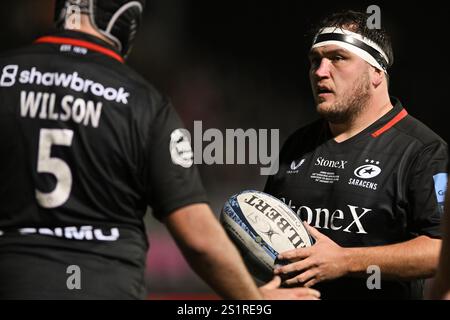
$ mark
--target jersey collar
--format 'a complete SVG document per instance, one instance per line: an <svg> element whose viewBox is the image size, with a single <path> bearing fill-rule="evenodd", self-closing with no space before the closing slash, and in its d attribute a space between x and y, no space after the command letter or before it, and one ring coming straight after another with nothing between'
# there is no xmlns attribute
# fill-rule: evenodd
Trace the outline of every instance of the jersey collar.
<svg viewBox="0 0 450 320"><path fill-rule="evenodd" d="M325 138L330 146L343 147L348 145L352 145L357 142L368 137L371 139L375 139L379 137L388 131L396 124L405 118L408 114L406 110L402 105L400 101L396 97L390 97L393 108L387 113L368 127L356 135L344 141L339 143L335 141L331 132L327 121L324 121L325 131Z"/></svg>
<svg viewBox="0 0 450 320"><path fill-rule="evenodd" d="M94 36L81 32L66 30L55 34L42 37L37 39L34 43L46 43L60 45L70 45L84 48L94 52L100 53L104 55L114 59L120 62L120 63L124 63L124 58L120 54L113 46L102 40Z"/></svg>
<svg viewBox="0 0 450 320"><path fill-rule="evenodd" d="M391 97L391 102L394 107L390 111L371 126L370 127L370 133L373 138L377 138L389 130L396 124L406 117L408 114L406 110L398 99L394 97Z"/></svg>

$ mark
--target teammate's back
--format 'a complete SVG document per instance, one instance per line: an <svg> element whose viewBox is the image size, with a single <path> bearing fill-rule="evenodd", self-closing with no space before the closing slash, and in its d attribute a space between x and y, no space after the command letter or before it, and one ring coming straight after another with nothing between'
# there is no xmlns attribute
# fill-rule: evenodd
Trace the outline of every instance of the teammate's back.
<svg viewBox="0 0 450 320"><path fill-rule="evenodd" d="M38 39L30 46L0 55L0 147L2 154L0 161L0 256L0 298L43 298L136 298L144 296L144 273L145 257L148 246L143 220L147 205L152 205L157 216L161 217L186 203L203 198L203 191L194 169L174 168L169 151L171 132L182 126L172 107L152 86L124 64L123 56L127 54L133 34L124 34L120 28L109 38L122 40L114 44L97 32L98 36L91 35L89 27L87 32L64 30ZM114 32L114 22L131 24L143 12L141 3L123 1L118 7L123 16L111 14L110 32ZM67 272L73 264L83 273L81 290L68 290ZM183 183L188 191L183 194L175 194L179 199L172 202L178 183ZM162 175L168 170L181 179L177 181ZM58 5L68 5L63 1L58 1L56 10L63 10ZM184 180L192 175L191 188ZM98 16L103 12L96 8Z"/></svg>
<svg viewBox="0 0 450 320"><path fill-rule="evenodd" d="M137 174L142 168L146 155L143 151L147 148L150 132L149 124L156 114L167 102L125 65L111 57L70 44L81 38L80 44L93 44L100 41L91 36L76 32L66 32L58 37L41 38L48 41L56 39L56 43L39 43L0 57L1 76L0 89L1 115L3 131L2 148L7 156L2 157L2 167L11 169L2 171L2 180L14 182L2 186L7 188L0 196L3 206L2 218L9 211L14 213L3 227L28 224L47 226L48 221L77 224L80 219L100 223L113 220L139 226L136 222L135 209L140 207L142 215L145 208L140 201L145 181L136 180ZM54 216L48 218L42 214L47 208ZM76 217L66 210L78 212ZM108 182L102 185L99 181Z"/></svg>
<svg viewBox="0 0 450 320"><path fill-rule="evenodd" d="M0 146L2 150L0 177L2 181L0 197L0 228L2 235L0 250L7 250L18 245L24 250L29 245L30 251L56 246L61 247L65 251L84 251L84 247L92 247L86 241L96 242L95 249L89 248L89 252L107 255L130 262L141 264L147 247L142 222L147 203L143 198L144 191L148 182L144 175L144 165L151 156L148 152L152 118L168 104L140 78L122 63L120 56L107 43L83 33L67 31L54 36L42 38L29 47L0 56L0 119L2 130ZM111 251L101 243L118 241L116 250ZM65 239L79 240L79 244L66 243Z"/></svg>

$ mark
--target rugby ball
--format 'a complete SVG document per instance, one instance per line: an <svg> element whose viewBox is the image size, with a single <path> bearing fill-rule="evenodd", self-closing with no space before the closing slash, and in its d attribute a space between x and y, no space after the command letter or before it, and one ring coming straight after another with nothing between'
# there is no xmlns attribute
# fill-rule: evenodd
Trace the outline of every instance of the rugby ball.
<svg viewBox="0 0 450 320"><path fill-rule="evenodd" d="M284 202L268 194L262 192L251 190L246 190L229 198L226 202L221 213L220 218L221 223L227 232L229 236L238 248L249 271L255 279L265 283L273 278L273 269L278 263L277 257L279 253L293 249L312 246L313 240L298 217Z"/></svg>

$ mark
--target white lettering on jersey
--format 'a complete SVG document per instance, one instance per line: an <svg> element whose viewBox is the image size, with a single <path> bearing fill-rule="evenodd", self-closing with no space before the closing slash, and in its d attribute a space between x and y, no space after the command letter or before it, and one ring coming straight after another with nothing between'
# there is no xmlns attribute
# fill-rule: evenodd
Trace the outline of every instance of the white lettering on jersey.
<svg viewBox="0 0 450 320"><path fill-rule="evenodd" d="M2 70L0 78L0 87L9 87L13 86L16 82L16 78L18 71L18 66L16 65L6 65Z"/></svg>
<svg viewBox="0 0 450 320"><path fill-rule="evenodd" d="M70 89L76 92L93 94L98 97L101 97L108 101L113 101L117 103L128 104L130 93L125 91L123 87L117 88L107 87L100 83L95 82L89 79L85 79L79 76L78 72L69 73L49 72L44 73L38 70L35 66L29 70L23 70L19 72L19 65L8 65L2 68L0 79L0 87L10 87L16 84L16 82L21 84L38 85L49 87L61 87Z"/></svg>
<svg viewBox="0 0 450 320"><path fill-rule="evenodd" d="M56 94L54 93L26 91L21 91L21 107L20 111L22 117L56 120L67 121L71 120L79 124L86 126L90 125L96 129L99 125L102 109L102 102L86 101L80 97L76 99L70 95L64 96L61 101L61 113L57 113L55 110L55 106Z"/></svg>
<svg viewBox="0 0 450 320"><path fill-rule="evenodd" d="M349 163L347 162L349 161L337 160L338 161L325 159L322 157L318 157L315 164L316 166L320 166L332 168L345 169L345 164Z"/></svg>
<svg viewBox="0 0 450 320"><path fill-rule="evenodd" d="M301 206L296 209L296 207L291 205L291 201L287 202L285 198L279 198L294 210L299 217L302 213L306 213L306 222L318 229L331 229L336 231L342 229L343 232L353 233L355 232L361 234L367 234L367 232L364 228L363 224L361 220L366 214L372 211L372 209L362 208L355 206L347 205L348 210L343 210L337 209L330 214L329 208L311 208L307 206ZM344 218L349 212L352 218L352 222L345 226L337 220L344 220Z"/></svg>
<svg viewBox="0 0 450 320"><path fill-rule="evenodd" d="M106 241L116 241L120 238L119 228L111 228L109 231L109 235L107 234L105 235L102 229L96 228L92 226L81 226L79 227L71 226L69 227L43 228L23 228L18 230L20 234L25 235L36 234L49 236L68 239L75 240L85 240L89 241L93 240Z"/></svg>

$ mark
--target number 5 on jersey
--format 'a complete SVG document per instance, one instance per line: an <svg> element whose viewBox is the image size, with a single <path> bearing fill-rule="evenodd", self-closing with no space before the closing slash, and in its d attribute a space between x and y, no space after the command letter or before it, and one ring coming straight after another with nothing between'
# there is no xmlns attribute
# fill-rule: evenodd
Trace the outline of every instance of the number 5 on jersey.
<svg viewBox="0 0 450 320"><path fill-rule="evenodd" d="M36 199L41 206L45 208L54 208L63 205L69 198L72 186L72 174L70 168L65 161L51 156L51 151L52 145L61 146L71 146L73 137L73 131L66 129L40 129L39 150L37 165L37 173L48 173L54 175L57 182L54 190L48 193L46 193L36 190Z"/></svg>

